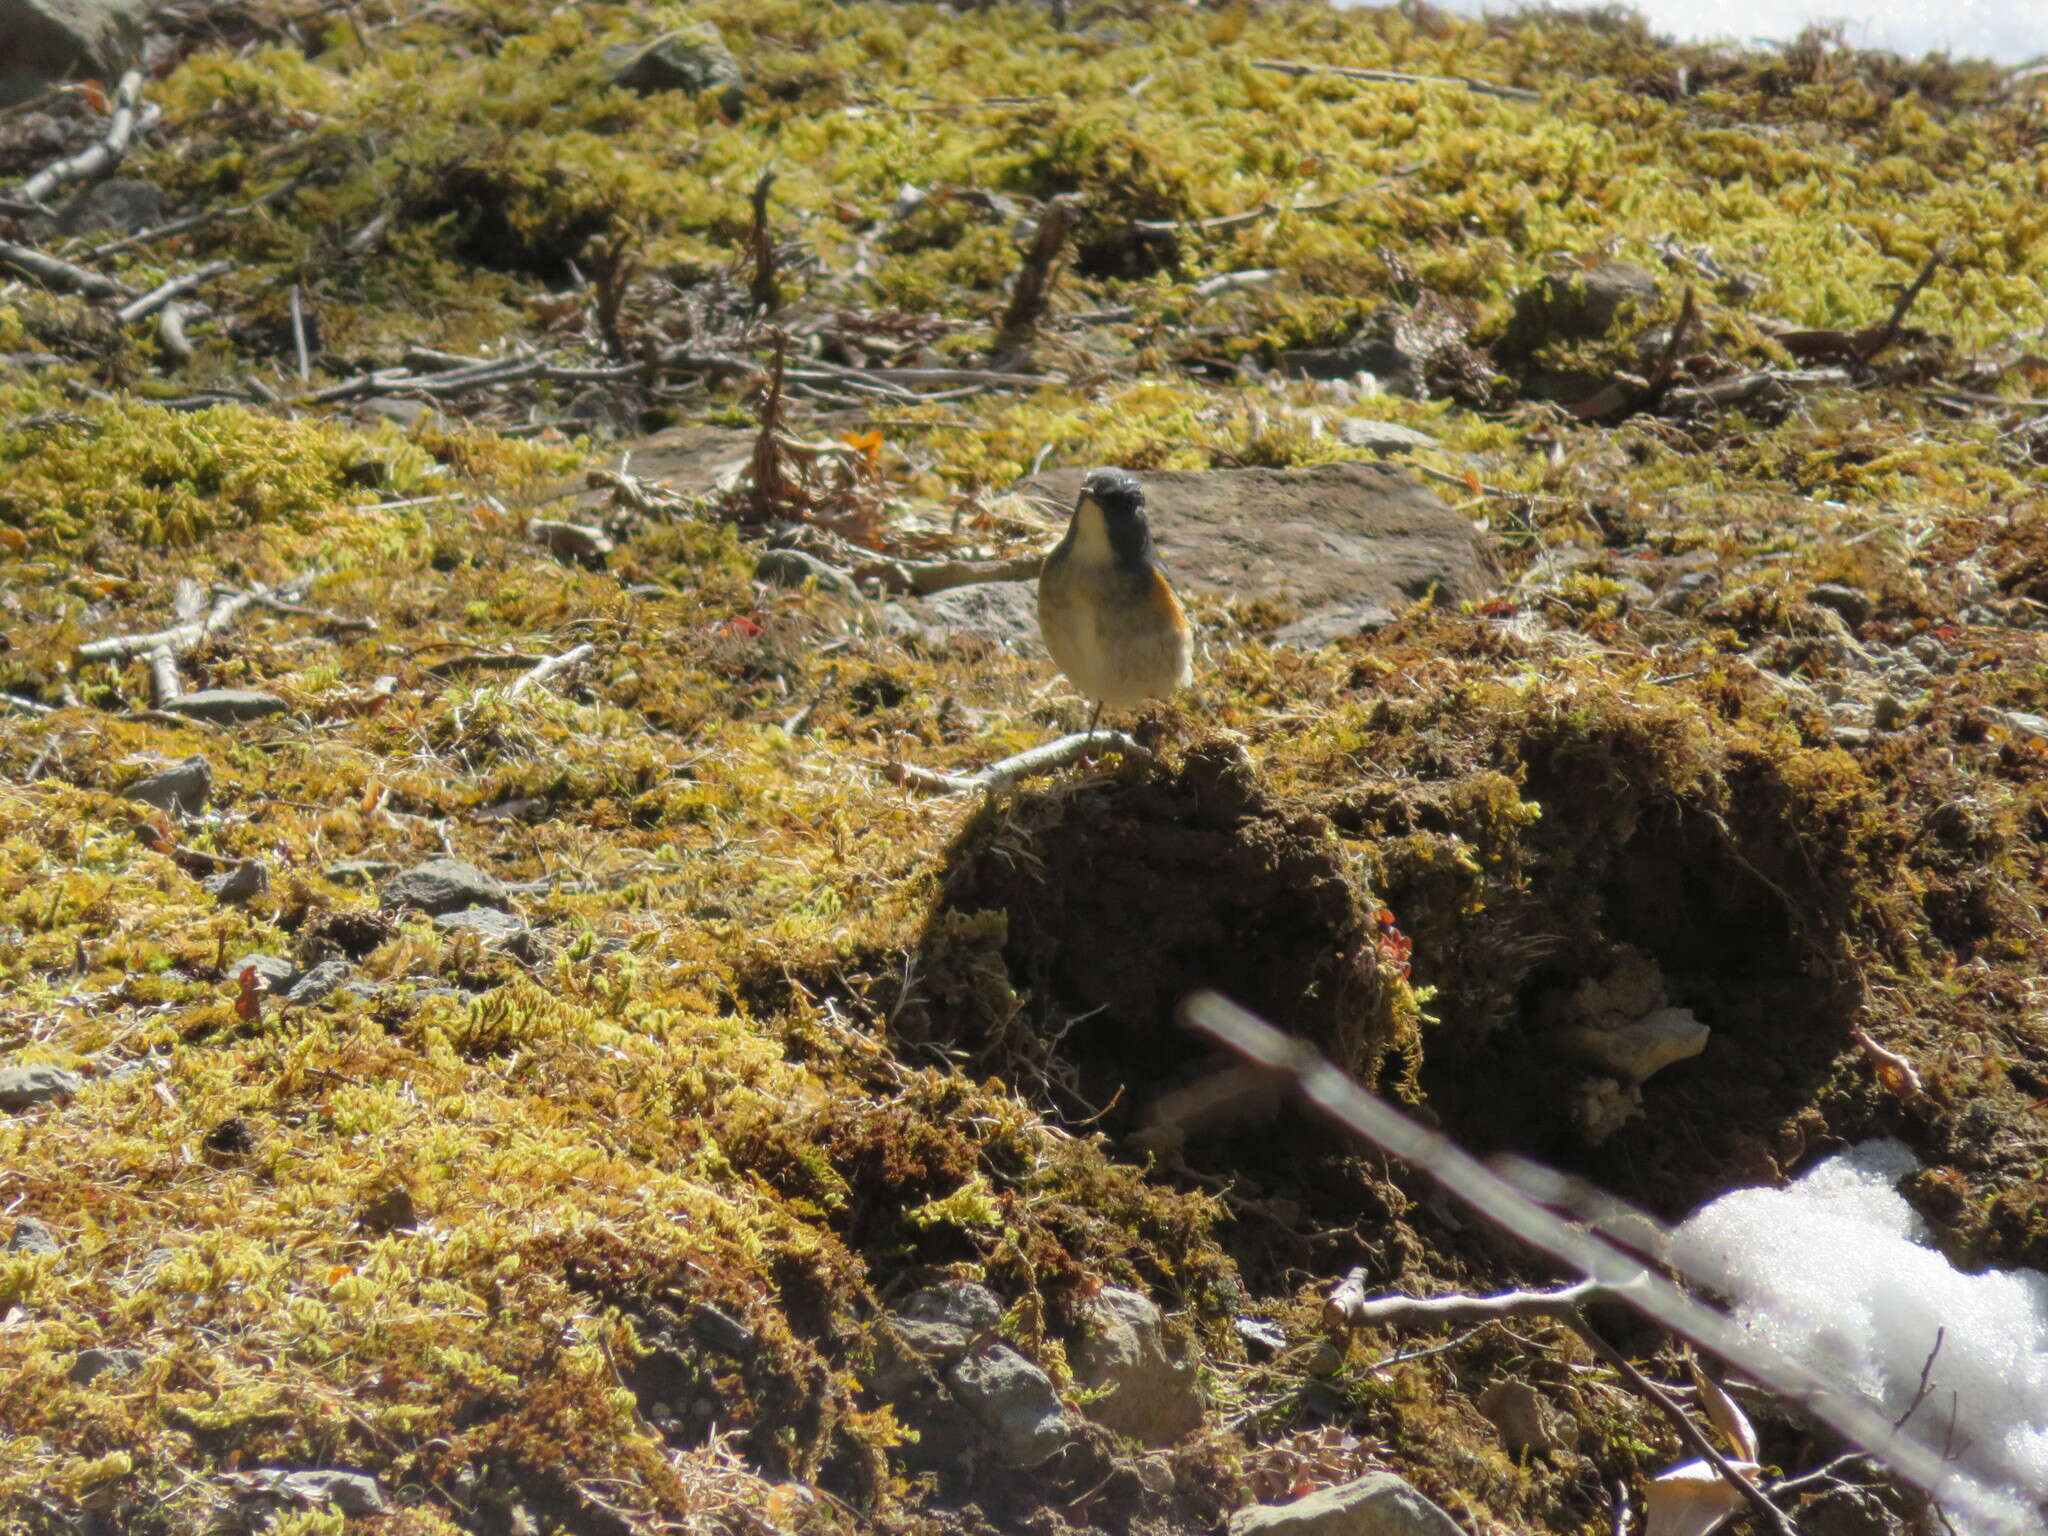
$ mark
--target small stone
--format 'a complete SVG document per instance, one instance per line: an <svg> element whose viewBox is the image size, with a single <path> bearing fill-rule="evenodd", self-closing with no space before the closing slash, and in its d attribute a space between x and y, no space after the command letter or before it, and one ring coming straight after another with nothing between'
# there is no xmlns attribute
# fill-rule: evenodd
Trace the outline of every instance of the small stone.
<svg viewBox="0 0 2048 1536"><path fill-rule="evenodd" d="M995 1296L983 1286L969 1281L950 1281L919 1290L890 1321L898 1338L922 1357L948 1363L964 1354L974 1339L995 1329L1000 1323L1003 1309Z"/></svg>
<svg viewBox="0 0 2048 1536"><path fill-rule="evenodd" d="M293 1006L307 1007L314 1006L326 1000L349 980L354 968L348 961L332 959L315 965L303 973L291 987L285 998Z"/></svg>
<svg viewBox="0 0 2048 1536"><path fill-rule="evenodd" d="M1616 1029L1577 1027L1560 1031L1559 1042L1582 1059L1628 1083L1639 1084L1667 1066L1696 1055L1705 1049L1711 1031L1686 1008L1659 1008L1633 1023Z"/></svg>
<svg viewBox="0 0 2048 1536"><path fill-rule="evenodd" d="M1287 1340L1284 1331L1275 1323L1262 1319L1239 1317L1234 1320L1234 1328L1252 1360L1267 1360L1275 1357L1285 1349Z"/></svg>
<svg viewBox="0 0 2048 1536"><path fill-rule="evenodd" d="M946 1379L960 1403L978 1422L996 1459L1008 1467L1027 1468L1040 1465L1071 1443L1075 1433L1048 1374L1009 1345L998 1343L960 1360L947 1373Z"/></svg>
<svg viewBox="0 0 2048 1536"><path fill-rule="evenodd" d="M1089 1400L1084 1411L1098 1423L1154 1449L1173 1444L1201 1425L1203 1404L1198 1361L1193 1350L1168 1344L1162 1312L1148 1297L1131 1290L1106 1286L1087 1303L1083 1331L1068 1352L1076 1380L1085 1388L1109 1390Z"/></svg>
<svg viewBox="0 0 2048 1536"><path fill-rule="evenodd" d="M1307 649L1318 649L1337 640L1375 631L1395 622L1397 615L1389 608L1381 604L1366 602L1355 607L1324 610L1286 623L1272 635L1273 643Z"/></svg>
<svg viewBox="0 0 2048 1536"><path fill-rule="evenodd" d="M1337 435L1344 444L1380 455L1417 448L1441 449L1443 445L1439 440L1424 432L1396 423L1377 419L1347 418L1337 424Z"/></svg>
<svg viewBox="0 0 2048 1536"><path fill-rule="evenodd" d="M510 908L511 894L502 882L467 861L445 857L427 861L386 881L380 891L381 904L387 908L412 908L434 916L478 906Z"/></svg>
<svg viewBox="0 0 2048 1536"><path fill-rule="evenodd" d="M1505 1380L1491 1384L1477 1399L1478 1411L1497 1427L1509 1452L1518 1456L1526 1454L1549 1456L1577 1440L1577 1425L1552 1405L1547 1398L1523 1381Z"/></svg>
<svg viewBox="0 0 2048 1536"><path fill-rule="evenodd" d="M1237 1511L1228 1522L1228 1536L1462 1536L1460 1528L1445 1511L1400 1477L1388 1472L1376 1472L1281 1505L1258 1505Z"/></svg>
<svg viewBox="0 0 2048 1536"><path fill-rule="evenodd" d="M259 952L252 952L233 962L228 969L227 975L238 982L245 971L254 970L254 980L260 990L272 995L285 995L300 975L300 968L289 959Z"/></svg>
<svg viewBox="0 0 2048 1536"><path fill-rule="evenodd" d="M203 887L223 904L236 904L250 900L266 892L270 885L268 867L259 859L247 859L238 864L234 869L206 877L202 882Z"/></svg>
<svg viewBox="0 0 2048 1536"><path fill-rule="evenodd" d="M1840 584L1830 583L1816 586L1807 593L1807 600L1837 613L1850 627L1859 627L1868 621L1873 610L1869 596L1855 588Z"/></svg>
<svg viewBox="0 0 2048 1536"><path fill-rule="evenodd" d="M289 707L285 700L273 694L253 690L231 689L206 689L183 695L166 703L163 707L168 711L211 724L224 725L248 722L286 713Z"/></svg>
<svg viewBox="0 0 2048 1536"><path fill-rule="evenodd" d="M348 1516L370 1516L385 1513L386 1505L380 1486L374 1478L363 1474L337 1470L307 1470L286 1473L280 1482L286 1491L309 1504L331 1504Z"/></svg>
<svg viewBox="0 0 2048 1536"><path fill-rule="evenodd" d="M145 803L170 814L185 817L196 815L205 810L214 780L210 764L205 757L194 755L167 769L144 778L126 787L122 792L124 798Z"/></svg>
<svg viewBox="0 0 2048 1536"><path fill-rule="evenodd" d="M741 67L715 26L706 21L662 35L645 45L621 45L606 49L603 62L614 71L614 83L643 94L677 91L698 94L713 90L731 91L741 83Z"/></svg>
<svg viewBox="0 0 2048 1536"><path fill-rule="evenodd" d="M141 1350L90 1348L79 1353L75 1358L68 1374L68 1381L81 1385L88 1384L103 1375L112 1374L125 1378L136 1375L145 1365L148 1358Z"/></svg>
<svg viewBox="0 0 2048 1536"><path fill-rule="evenodd" d="M999 647L1020 656L1037 658L1045 655L1039 629L1035 586L1028 582L990 582L972 584L921 597L903 596L887 601L881 614L885 631L929 648L955 639L981 645Z"/></svg>
<svg viewBox="0 0 2048 1536"><path fill-rule="evenodd" d="M163 191L154 184L141 179L117 177L88 186L65 204L56 217L55 229L60 235L73 236L106 232L121 235L132 235L164 222L169 208Z"/></svg>
<svg viewBox="0 0 2048 1536"><path fill-rule="evenodd" d="M2048 717L2026 712L2011 710L1995 711L1995 718L2010 734L2023 740L2033 740L2048 741Z"/></svg>
<svg viewBox="0 0 2048 1536"><path fill-rule="evenodd" d="M537 520L529 521L528 530L533 540L558 559L577 563L590 570L603 570L614 547L612 539L599 528L559 521Z"/></svg>
<svg viewBox="0 0 2048 1536"><path fill-rule="evenodd" d="M531 959L538 949L535 933L522 919L492 907L471 907L460 911L439 914L434 919L435 929L450 935L472 933L487 948L501 950L523 959Z"/></svg>
<svg viewBox="0 0 2048 1536"><path fill-rule="evenodd" d="M0 1110L19 1111L41 1104L68 1099L82 1088L82 1079L75 1072L49 1063L0 1068Z"/></svg>
<svg viewBox="0 0 2048 1536"><path fill-rule="evenodd" d="M1626 304L1649 305L1657 297L1657 279L1645 269L1621 262L1602 262L1588 269L1547 275L1515 296L1513 313L1502 347L1503 356L1524 356L1551 342L1596 340L1607 335Z"/></svg>
<svg viewBox="0 0 2048 1536"><path fill-rule="evenodd" d="M1871 723L1877 730L1895 730L1906 724L1910 713L1908 705L1892 694L1886 693L1879 696L1873 703L1871 709ZM2048 728L2048 721L2042 721L2043 726Z"/></svg>
<svg viewBox="0 0 2048 1536"><path fill-rule="evenodd" d="M26 4L0 3L0 26L4 26L8 45L0 60L0 107L10 107L41 93L51 82L66 78L116 79L141 57L144 24L150 7L145 0L68 0L58 5L46 0Z"/></svg>
<svg viewBox="0 0 2048 1536"><path fill-rule="evenodd" d="M1874 739L1874 734L1869 728L1853 725L1837 725L1830 731L1830 738L1834 744L1849 751L1869 747Z"/></svg>
<svg viewBox="0 0 2048 1536"><path fill-rule="evenodd" d="M846 572L807 552L794 549L766 549L758 556L754 572L755 581L783 588L798 589L814 581L818 591L851 598L859 597L859 590L853 578Z"/></svg>
<svg viewBox="0 0 2048 1536"><path fill-rule="evenodd" d="M18 1218L6 1248L6 1252L44 1256L60 1253L62 1246L54 1231L40 1220L30 1217Z"/></svg>

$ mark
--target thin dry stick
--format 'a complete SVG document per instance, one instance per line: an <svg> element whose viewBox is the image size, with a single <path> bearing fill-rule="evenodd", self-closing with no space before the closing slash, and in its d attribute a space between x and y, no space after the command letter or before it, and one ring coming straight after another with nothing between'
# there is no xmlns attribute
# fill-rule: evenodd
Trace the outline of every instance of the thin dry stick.
<svg viewBox="0 0 2048 1536"><path fill-rule="evenodd" d="M125 660L148 654L161 648L177 656L195 647L208 636L224 628L257 599L251 593L225 593L217 596L209 612L200 617L158 632L113 637L80 645L74 653L77 664Z"/></svg>
<svg viewBox="0 0 2048 1536"><path fill-rule="evenodd" d="M1047 310L1058 259L1076 218L1071 204L1057 199L1047 205L1037 224L1032 243L1014 283L1010 301L995 339L994 350L999 356L1023 353L1030 345Z"/></svg>
<svg viewBox="0 0 2048 1536"><path fill-rule="evenodd" d="M1182 1020L1249 1061L1292 1078L1308 1101L1385 1152L1422 1171L1497 1227L1602 1285L1607 1293L1832 1427L1849 1444L1887 1465L1904 1480L1959 1509L1996 1536L2030 1536L2030 1527L1996 1506L1988 1489L1932 1447L1896 1432L1876 1407L1829 1381L1808 1366L1757 1341L1730 1318L1698 1302L1636 1259L1534 1202L1440 1133L1425 1128L1366 1091L1310 1048L1214 992L1201 992L1182 1003Z"/></svg>
<svg viewBox="0 0 2048 1536"><path fill-rule="evenodd" d="M78 293L90 299L109 300L131 298L133 290L115 280L20 244L0 242L0 271L9 268L53 291Z"/></svg>
<svg viewBox="0 0 2048 1536"><path fill-rule="evenodd" d="M289 300L293 334L299 379L303 385L310 382L310 358L305 314L300 287L295 282L290 291Z"/></svg>
<svg viewBox="0 0 2048 1536"><path fill-rule="evenodd" d="M1315 74L1328 74L1348 79L1388 83L1458 86L1477 94L1517 101L1540 101L1543 97L1539 91L1502 85L1465 77L1438 77L1391 71L1262 59L1252 61L1255 67L1297 77Z"/></svg>
<svg viewBox="0 0 2048 1536"><path fill-rule="evenodd" d="M132 69L122 76L115 94L115 108L105 138L79 154L45 168L18 188L17 197L32 203L42 203L50 193L69 181L98 179L112 173L124 157L134 134L151 126L162 114L154 105L139 110L140 95L144 81L143 71Z"/></svg>
<svg viewBox="0 0 2048 1536"><path fill-rule="evenodd" d="M1063 767L1095 751L1113 751L1133 760L1150 756L1134 739L1116 731L1075 733L999 761L971 775L958 775L895 761L883 766L884 775L892 781L910 788L945 794L999 792L1025 779Z"/></svg>
<svg viewBox="0 0 2048 1536"><path fill-rule="evenodd" d="M586 642L558 655L549 657L513 681L506 691L507 699L518 699L528 692L577 665L595 653L595 644Z"/></svg>
<svg viewBox="0 0 2048 1536"><path fill-rule="evenodd" d="M116 319L127 324L149 317L185 294L212 280L235 270L235 263L225 260L217 260L187 273L166 280L148 293L124 306L116 312Z"/></svg>
<svg viewBox="0 0 2048 1536"><path fill-rule="evenodd" d="M1947 256L1946 245L1938 243L1919 273L1900 294L1886 323L1871 341L1858 351L1858 361L1868 364L1888 348L1897 337L1906 315Z"/></svg>
<svg viewBox="0 0 2048 1536"><path fill-rule="evenodd" d="M174 656L169 648L161 646L150 651L147 656L151 687L151 704L153 708L164 709L184 694L185 690L176 668Z"/></svg>
<svg viewBox="0 0 2048 1536"><path fill-rule="evenodd" d="M184 328L185 312L183 304L173 301L165 305L158 316L157 330L159 342L172 368L181 368L195 357L195 350Z"/></svg>
<svg viewBox="0 0 2048 1536"><path fill-rule="evenodd" d="M764 171L757 181L751 195L752 219L749 242L752 259L752 273L749 290L750 301L758 314L771 317L780 306L775 250L767 212L769 197L777 177L773 171Z"/></svg>

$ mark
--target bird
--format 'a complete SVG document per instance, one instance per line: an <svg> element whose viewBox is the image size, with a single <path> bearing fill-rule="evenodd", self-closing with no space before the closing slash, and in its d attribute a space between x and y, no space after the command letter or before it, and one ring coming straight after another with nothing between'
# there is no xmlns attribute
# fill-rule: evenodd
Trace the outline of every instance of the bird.
<svg viewBox="0 0 2048 1536"><path fill-rule="evenodd" d="M1145 493L1136 477L1120 469L1098 468L1086 474L1064 537L1045 559L1038 586L1039 625L1047 652L1077 690L1094 703L1087 733L1092 737L1104 709L1121 710L1171 695L1191 682L1193 642L1186 615L1160 564L1145 513Z"/></svg>

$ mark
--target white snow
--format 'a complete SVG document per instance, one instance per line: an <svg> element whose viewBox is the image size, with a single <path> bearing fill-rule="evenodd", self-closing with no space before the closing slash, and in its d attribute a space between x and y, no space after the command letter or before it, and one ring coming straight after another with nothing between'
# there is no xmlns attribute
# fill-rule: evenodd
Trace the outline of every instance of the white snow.
<svg viewBox="0 0 2048 1536"><path fill-rule="evenodd" d="M2016 1513L2048 1502L2048 1277L2031 1269L1964 1275L1930 1246L1926 1226L1895 1188L1921 1165L1902 1142L1880 1139L1827 1159L1785 1189L1740 1189L1705 1205L1677 1229L1672 1257L1680 1267L1735 1301L1736 1317L1760 1338L1870 1397L1894 1420L1908 1410L1940 1333L1928 1391L1906 1427L1927 1445L1953 1449L1957 1461Z"/></svg>

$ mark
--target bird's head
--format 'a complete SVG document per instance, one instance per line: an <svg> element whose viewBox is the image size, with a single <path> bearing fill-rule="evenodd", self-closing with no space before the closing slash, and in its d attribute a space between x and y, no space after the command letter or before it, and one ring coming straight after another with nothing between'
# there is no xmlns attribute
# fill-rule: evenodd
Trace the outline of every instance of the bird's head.
<svg viewBox="0 0 2048 1536"><path fill-rule="evenodd" d="M1144 491L1134 474L1116 468L1097 468L1084 477L1075 512L1076 525L1086 522L1091 512L1100 518L1104 536L1119 563L1136 566L1149 564L1153 557L1153 542L1145 514Z"/></svg>

